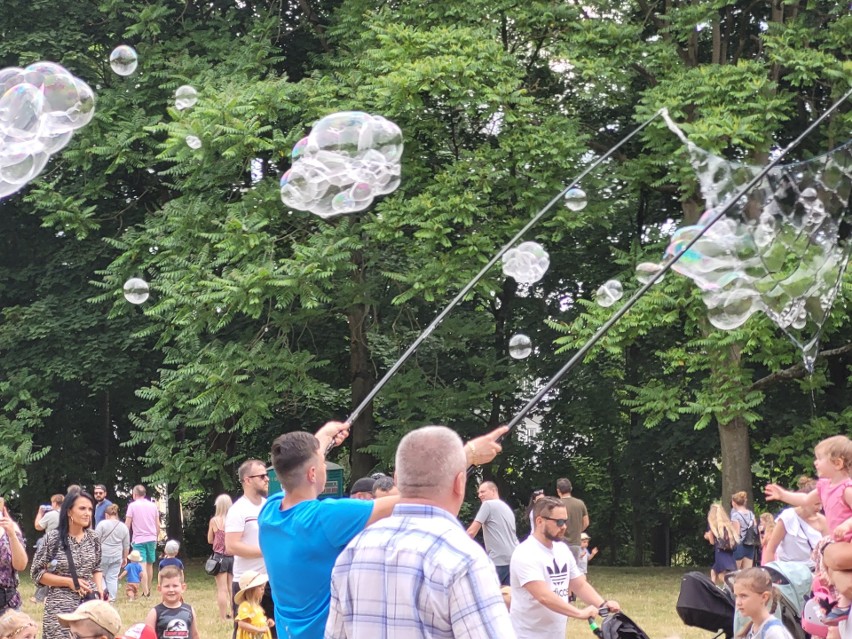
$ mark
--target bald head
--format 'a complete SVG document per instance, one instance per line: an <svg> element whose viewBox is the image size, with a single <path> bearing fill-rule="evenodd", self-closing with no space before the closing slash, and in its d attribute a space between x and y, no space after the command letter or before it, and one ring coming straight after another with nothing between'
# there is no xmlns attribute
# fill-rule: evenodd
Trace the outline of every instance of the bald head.
<svg viewBox="0 0 852 639"><path fill-rule="evenodd" d="M429 499L443 498L452 493L458 474L466 472L466 461L462 440L455 432L444 426L426 426L411 432L404 437L398 447L396 455L396 483L402 498Z"/></svg>
<svg viewBox="0 0 852 639"><path fill-rule="evenodd" d="M499 493L496 484L490 481L485 481L480 484L477 494L481 501L485 501L499 498Z"/></svg>

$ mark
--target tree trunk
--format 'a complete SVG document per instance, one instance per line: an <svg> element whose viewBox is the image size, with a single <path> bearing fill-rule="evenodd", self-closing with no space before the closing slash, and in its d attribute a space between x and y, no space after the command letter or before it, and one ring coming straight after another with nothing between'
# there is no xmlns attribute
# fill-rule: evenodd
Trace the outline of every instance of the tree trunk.
<svg viewBox="0 0 852 639"><path fill-rule="evenodd" d="M731 496L738 491L747 491L749 508L753 508L752 480L750 456L748 425L742 418L738 417L727 424L718 424L721 448L722 474L722 485L721 504L726 510L730 509Z"/></svg>
<svg viewBox="0 0 852 639"><path fill-rule="evenodd" d="M183 542L183 520L180 501L175 489L176 485L169 483L167 487L168 494L167 499L167 522L166 527L168 539L173 539L179 542Z"/></svg>
<svg viewBox="0 0 852 639"><path fill-rule="evenodd" d="M367 338L366 324L368 317L367 305L357 302L348 309L348 321L350 336L350 363L352 408L357 407L373 388L375 384ZM371 401L351 425L351 441L350 464L353 480L365 476L374 468L378 461L375 457L360 450L372 442L374 429L373 405ZM353 276L358 289L364 287L365 269L362 252L356 251L351 259L356 266Z"/></svg>

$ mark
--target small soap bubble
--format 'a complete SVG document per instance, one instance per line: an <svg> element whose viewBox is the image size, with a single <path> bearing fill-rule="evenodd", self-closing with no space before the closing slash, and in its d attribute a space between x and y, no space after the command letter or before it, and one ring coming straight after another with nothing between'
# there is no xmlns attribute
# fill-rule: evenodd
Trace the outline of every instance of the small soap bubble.
<svg viewBox="0 0 852 639"><path fill-rule="evenodd" d="M136 51L131 47L127 45L120 45L114 49L110 55L109 61L112 69L116 74L123 76L129 76L135 71L138 65L138 57Z"/></svg>
<svg viewBox="0 0 852 639"><path fill-rule="evenodd" d="M198 98L196 89L189 85L183 85L178 88L175 93L175 109L182 110L193 107L196 103Z"/></svg>
<svg viewBox="0 0 852 639"><path fill-rule="evenodd" d="M648 283L655 274L662 270L662 265L657 263L645 262L636 265L636 279L642 284ZM663 280L665 276L662 276L655 282L658 283Z"/></svg>
<svg viewBox="0 0 852 639"><path fill-rule="evenodd" d="M530 355L532 351L532 343L529 337L524 334L516 334L509 339L509 355L515 359L524 359Z"/></svg>
<svg viewBox="0 0 852 639"><path fill-rule="evenodd" d="M188 135L185 139L186 143L191 149L196 150L202 148L202 142L197 136L193 135Z"/></svg>
<svg viewBox="0 0 852 639"><path fill-rule="evenodd" d="M587 205L587 197L585 192L581 188L570 188L565 194L564 199L565 206L572 211L582 211Z"/></svg>
<svg viewBox="0 0 852 639"><path fill-rule="evenodd" d="M129 278L123 286L123 291L125 299L132 304L138 305L144 303L149 297L149 286L147 282L140 278Z"/></svg>
<svg viewBox="0 0 852 639"><path fill-rule="evenodd" d="M596 303L602 307L609 307L622 298L623 294L623 288L621 283L617 280L609 280L597 289L595 296Z"/></svg>

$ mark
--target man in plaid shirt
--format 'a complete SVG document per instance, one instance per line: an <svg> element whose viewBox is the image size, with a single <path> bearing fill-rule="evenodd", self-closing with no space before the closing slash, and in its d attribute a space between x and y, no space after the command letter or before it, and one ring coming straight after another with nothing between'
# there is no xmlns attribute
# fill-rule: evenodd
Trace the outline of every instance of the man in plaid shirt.
<svg viewBox="0 0 852 639"><path fill-rule="evenodd" d="M468 536L456 517L464 500L467 462L477 459L476 443L471 442L466 451L459 436L444 426L426 426L403 437L396 454L396 479L401 498L390 517L375 523L356 536L339 556L332 572L330 615L326 626L325 639L375 639L380 636L398 639L449 638L514 639L515 635L500 589L494 566L481 547Z"/></svg>

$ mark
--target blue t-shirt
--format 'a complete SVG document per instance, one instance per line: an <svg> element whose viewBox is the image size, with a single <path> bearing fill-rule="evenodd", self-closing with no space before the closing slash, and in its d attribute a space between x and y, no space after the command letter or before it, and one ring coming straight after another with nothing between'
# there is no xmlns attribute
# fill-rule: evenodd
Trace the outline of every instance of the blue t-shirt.
<svg viewBox="0 0 852 639"><path fill-rule="evenodd" d="M171 566L175 566L181 570L185 570L184 565L180 559L176 558L170 558L166 557L161 560L158 565L158 571L162 571L164 567Z"/></svg>
<svg viewBox="0 0 852 639"><path fill-rule="evenodd" d="M131 562L129 561L126 566L125 569L127 573L127 583L140 583L141 581L142 564L138 562Z"/></svg>
<svg viewBox="0 0 852 639"><path fill-rule="evenodd" d="M104 499L96 505L95 510L95 517L94 524L95 526L103 520L105 516L105 511L108 506L112 505L111 501L107 499Z"/></svg>
<svg viewBox="0 0 852 639"><path fill-rule="evenodd" d="M305 501L285 511L279 510L284 493L277 493L269 497L258 518L260 544L275 604L275 620L279 635L300 639L322 639L329 611L331 571L338 556L352 538L365 528L373 509L373 502L351 499L331 499Z"/></svg>

